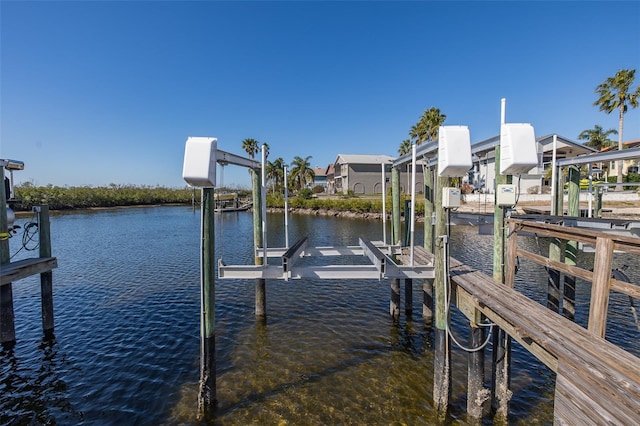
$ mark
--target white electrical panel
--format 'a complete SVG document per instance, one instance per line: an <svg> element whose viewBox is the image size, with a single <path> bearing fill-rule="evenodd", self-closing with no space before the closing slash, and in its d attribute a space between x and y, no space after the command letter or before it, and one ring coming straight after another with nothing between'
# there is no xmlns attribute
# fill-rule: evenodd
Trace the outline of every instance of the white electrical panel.
<svg viewBox="0 0 640 426"><path fill-rule="evenodd" d="M534 129L532 125L527 123L509 123L501 125L500 140L500 173L504 175L515 175L526 174L534 167L538 165L538 157Z"/></svg>
<svg viewBox="0 0 640 426"><path fill-rule="evenodd" d="M461 193L459 188L449 187L444 187L442 195L443 199L442 200L442 208L455 208L460 206L461 198Z"/></svg>
<svg viewBox="0 0 640 426"><path fill-rule="evenodd" d="M472 166L470 134L469 130L467 126L441 126L439 129L438 142L438 175L442 177L457 177L464 176Z"/></svg>
<svg viewBox="0 0 640 426"><path fill-rule="evenodd" d="M182 176L187 183L195 187L215 187L216 179L216 161L217 139L209 137L189 137L186 142Z"/></svg>
<svg viewBox="0 0 640 426"><path fill-rule="evenodd" d="M515 185L504 184L500 184L497 186L496 199L496 204L499 206L514 206L516 203L516 189Z"/></svg>

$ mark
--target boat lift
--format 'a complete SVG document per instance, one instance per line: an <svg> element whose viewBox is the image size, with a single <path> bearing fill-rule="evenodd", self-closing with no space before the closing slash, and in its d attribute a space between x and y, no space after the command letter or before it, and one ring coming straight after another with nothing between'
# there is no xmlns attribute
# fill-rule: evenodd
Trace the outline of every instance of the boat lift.
<svg viewBox="0 0 640 426"><path fill-rule="evenodd" d="M218 275L220 279L283 279L283 280L308 278L325 279L433 279L435 275L433 262L425 265L404 265L396 263L393 256L401 254L401 246L388 246L380 241L373 242L361 236L358 246L342 246L308 247L308 237L303 237L289 248L273 248L267 249L267 256L271 258L281 258L281 265L271 265L266 262L262 265L226 265L221 258L218 262ZM366 256L372 265L343 265L301 266L297 265L298 261L306 257L330 257L333 256ZM262 248L256 248L256 256L263 256Z"/></svg>
<svg viewBox="0 0 640 426"><path fill-rule="evenodd" d="M264 258L263 265L227 265L221 257L218 261L218 278L223 279L281 279L286 280L307 278L330 279L433 279L436 275L433 261L426 264L416 265L412 257L407 266L396 261L402 254L400 246L386 244L386 231L384 241L373 242L364 237L360 237L358 246L343 246L309 247L307 237L302 238L289 247L279 248L268 248L266 236L266 205L263 201L262 215L264 247L255 247L255 256ZM260 166L264 172L266 164L266 156L263 149L262 163L222 151L217 149L217 138L189 138L186 145L183 178L190 184L197 187L215 187L216 162L222 165L232 164L257 170ZM301 258L326 257L333 256L363 256L369 259L371 265L354 264L350 265L340 265L302 266L297 263ZM268 258L281 258L280 265L269 264ZM263 197L266 191L265 178L263 173L262 185ZM288 210L285 208L285 224L288 223ZM387 227L384 219L382 227ZM384 181L384 164L382 168ZM284 230L288 234L288 226ZM413 160L415 165L415 154Z"/></svg>

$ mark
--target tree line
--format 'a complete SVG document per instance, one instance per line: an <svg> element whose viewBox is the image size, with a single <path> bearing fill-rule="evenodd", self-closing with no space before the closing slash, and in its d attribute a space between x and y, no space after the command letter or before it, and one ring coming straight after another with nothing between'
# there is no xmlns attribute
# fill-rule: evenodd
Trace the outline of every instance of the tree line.
<svg viewBox="0 0 640 426"><path fill-rule="evenodd" d="M284 167L288 167L287 180L287 184L288 188L294 191L299 191L307 187L313 183L315 175L310 162L312 156L303 157L295 156L291 164L287 166L283 158L279 157L272 161L268 160L269 145L266 143L261 144L265 146L267 157L265 172L267 183L272 192L279 192L283 190L284 186ZM256 139L250 138L242 140L242 149L249 155L251 159L254 159L256 154L261 150L261 145Z"/></svg>

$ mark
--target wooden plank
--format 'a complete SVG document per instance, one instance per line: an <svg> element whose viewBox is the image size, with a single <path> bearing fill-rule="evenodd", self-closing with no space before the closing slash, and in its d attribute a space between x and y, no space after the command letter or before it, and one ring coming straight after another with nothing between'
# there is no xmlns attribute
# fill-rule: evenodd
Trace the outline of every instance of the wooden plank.
<svg viewBox="0 0 640 426"><path fill-rule="evenodd" d="M625 390L612 389L606 379L608 373L601 371L596 375L590 374L587 370L578 368L563 360L559 360L554 401L554 418L558 424L604 424L629 425L638 423L638 399L640 395L634 394Z"/></svg>
<svg viewBox="0 0 640 426"><path fill-rule="evenodd" d="M614 244L612 239L602 237L597 239L596 246L596 251L597 255L594 260L594 275L592 283L589 313L588 330L598 336L605 337L607 315L609 300L609 281L611 277L611 272Z"/></svg>
<svg viewBox="0 0 640 426"><path fill-rule="evenodd" d="M604 340L593 336L583 328L557 314L551 315L543 306L519 293L496 282L490 277L466 267L454 267L452 277L452 281L472 294L481 310L486 315L498 316L509 321L510 325L527 340L534 341L549 352L556 356L568 353L582 352L592 357L601 357L602 368L619 368L623 374L619 376L621 380L631 374L640 382L640 360L632 355ZM601 355L606 352L606 356Z"/></svg>
<svg viewBox="0 0 640 426"><path fill-rule="evenodd" d="M5 285L24 278L37 274L50 271L58 266L56 257L46 257L44 258L29 258L7 264L1 266L0 275L0 285Z"/></svg>
<svg viewBox="0 0 640 426"><path fill-rule="evenodd" d="M561 357L579 368L589 368L593 375L599 375L598 371L607 371L607 385L618 392L626 392L631 388L640 395L640 363L639 359L603 339L593 335L583 328L557 314L553 314L537 303L514 291L496 283L492 283L490 277L481 278L478 273L467 272L451 279L456 283L462 285L473 294L485 315L509 332L517 341L523 336L523 341L537 344L554 356ZM499 323L500 320L507 321L513 332L508 327ZM640 413L640 398L635 404ZM537 352L531 351L534 355L538 356Z"/></svg>
<svg viewBox="0 0 640 426"><path fill-rule="evenodd" d="M628 295L637 299L640 299L640 286L634 284L621 281L614 279L610 279L610 290L614 291Z"/></svg>
<svg viewBox="0 0 640 426"><path fill-rule="evenodd" d="M507 219L508 222L516 224L517 229L534 233L540 236L554 237L566 240L578 241L586 244L595 245L597 238L606 238L614 240L614 249L631 253L640 254L640 240L636 237L613 234L595 230L576 227L567 227L546 223L540 223L527 221L520 219Z"/></svg>
<svg viewBox="0 0 640 426"><path fill-rule="evenodd" d="M591 282L593 279L593 272L581 268L576 266L570 265L535 254L522 249L517 249L517 256L518 256L524 259L530 260L538 264L546 267L550 269L554 269L582 279Z"/></svg>

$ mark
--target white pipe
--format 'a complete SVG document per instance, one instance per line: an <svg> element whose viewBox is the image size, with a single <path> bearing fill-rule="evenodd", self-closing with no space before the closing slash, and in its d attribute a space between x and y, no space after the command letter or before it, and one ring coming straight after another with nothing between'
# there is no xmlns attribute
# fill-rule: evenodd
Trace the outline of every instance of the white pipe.
<svg viewBox="0 0 640 426"><path fill-rule="evenodd" d="M501 101L501 125L506 123L506 98L502 98Z"/></svg>
<svg viewBox="0 0 640 426"><path fill-rule="evenodd" d="M266 151L264 143L261 148L262 162L261 179L262 177L261 188L262 212L262 222L263 244L263 265L268 265L267 248L267 232L266 209Z"/></svg>
<svg viewBox="0 0 640 426"><path fill-rule="evenodd" d="M590 218L592 217L592 205L593 191L593 187L592 183L593 181L593 177L591 168L591 164L589 164L589 173L588 177L589 181L588 196L588 212L587 217Z"/></svg>
<svg viewBox="0 0 640 426"><path fill-rule="evenodd" d="M383 244L386 245L386 183L385 168L385 164L383 163L381 164L382 174L382 181L381 179L382 187L382 215L383 235Z"/></svg>
<svg viewBox="0 0 640 426"><path fill-rule="evenodd" d="M284 201L285 213L284 217L285 223L285 247L289 249L289 243L288 220L288 195L287 172L287 168L288 167L284 166Z"/></svg>
<svg viewBox="0 0 640 426"><path fill-rule="evenodd" d="M411 204L410 227L410 244L411 250L410 259L410 263L413 268L414 264L414 239L415 217L415 203L416 169L416 144L413 144L412 149L412 171L411 178L412 182L411 187Z"/></svg>
<svg viewBox="0 0 640 426"><path fill-rule="evenodd" d="M556 196L555 192L556 186L556 161L557 139L557 135L555 134L553 135L552 150L552 165L551 188L551 215L555 215L556 209Z"/></svg>

